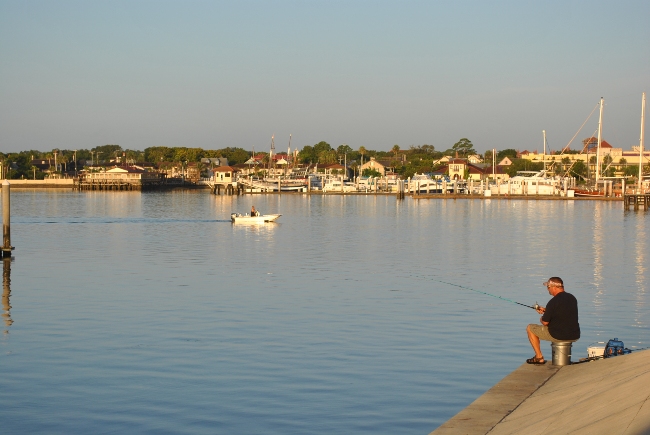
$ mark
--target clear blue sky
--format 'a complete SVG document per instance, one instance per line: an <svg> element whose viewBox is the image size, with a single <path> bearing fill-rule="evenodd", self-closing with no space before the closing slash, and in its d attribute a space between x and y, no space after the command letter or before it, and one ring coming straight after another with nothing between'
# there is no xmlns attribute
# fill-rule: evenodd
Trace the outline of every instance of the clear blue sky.
<svg viewBox="0 0 650 435"><path fill-rule="evenodd" d="M295 149L324 140L335 147L341 144L380 150L426 144L445 150L463 137L470 138L478 151L509 148L541 150L543 128L553 150L567 144L602 96L605 100L603 139L626 149L639 143L641 92L650 90L650 1L390 1L12 1L0 0L0 151L75 149L111 144L139 150L152 146L182 146L215 149L229 146L260 150L269 149L271 135L275 134L277 149L285 149L291 132ZM576 140L592 135L598 124L597 110Z"/></svg>

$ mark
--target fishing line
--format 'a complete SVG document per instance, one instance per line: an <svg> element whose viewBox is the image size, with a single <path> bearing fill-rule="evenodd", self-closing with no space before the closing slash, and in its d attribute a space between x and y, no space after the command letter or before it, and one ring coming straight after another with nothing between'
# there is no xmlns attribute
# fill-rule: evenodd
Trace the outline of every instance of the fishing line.
<svg viewBox="0 0 650 435"><path fill-rule="evenodd" d="M515 301L511 299L496 295L486 292L478 290L468 287L439 280L435 280L435 281L449 285L472 291L477 293L486 295L505 301L523 306L529 308L536 310L540 307L536 304L532 306Z"/></svg>

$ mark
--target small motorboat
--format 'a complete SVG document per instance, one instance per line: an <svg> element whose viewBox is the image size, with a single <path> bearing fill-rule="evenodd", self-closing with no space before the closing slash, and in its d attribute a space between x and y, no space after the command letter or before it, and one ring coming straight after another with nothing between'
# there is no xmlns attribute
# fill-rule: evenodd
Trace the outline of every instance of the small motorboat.
<svg viewBox="0 0 650 435"><path fill-rule="evenodd" d="M231 213L231 221L234 223L262 223L273 222L279 218L282 214L267 214L265 215L258 212L257 214L252 216L248 214Z"/></svg>

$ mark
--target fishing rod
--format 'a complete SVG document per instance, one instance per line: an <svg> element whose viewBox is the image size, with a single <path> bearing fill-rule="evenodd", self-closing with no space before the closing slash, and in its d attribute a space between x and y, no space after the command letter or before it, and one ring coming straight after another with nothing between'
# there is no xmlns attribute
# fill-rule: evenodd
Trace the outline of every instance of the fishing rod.
<svg viewBox="0 0 650 435"><path fill-rule="evenodd" d="M511 299L496 295L486 292L478 290L468 287L439 280L435 280L435 281L449 285L472 291L478 293L486 295L502 300L536 310L541 308L536 302L534 306L532 306L515 301Z"/></svg>

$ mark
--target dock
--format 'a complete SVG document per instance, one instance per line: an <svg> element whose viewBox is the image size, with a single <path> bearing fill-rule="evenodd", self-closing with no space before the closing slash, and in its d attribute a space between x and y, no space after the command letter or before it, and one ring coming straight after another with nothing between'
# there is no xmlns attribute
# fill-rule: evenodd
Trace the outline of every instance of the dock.
<svg viewBox="0 0 650 435"><path fill-rule="evenodd" d="M625 209L627 210L632 206L634 210L638 210L642 208L647 211L650 203L650 193L646 193L640 194L635 194L625 195L624 199Z"/></svg>
<svg viewBox="0 0 650 435"><path fill-rule="evenodd" d="M550 195L509 195L489 196L466 194L419 194L415 195L409 195L414 199L469 199L492 200L504 200L508 201L513 200L515 201L520 200L531 201L539 200L562 201L610 201L619 202L623 201L623 197L573 197Z"/></svg>
<svg viewBox="0 0 650 435"><path fill-rule="evenodd" d="M553 366L549 362L541 367L524 363L472 403L434 431L430 435L488 434L492 435L529 434L565 434L569 433L634 435L650 433L650 350L641 350L627 355L559 367Z"/></svg>

